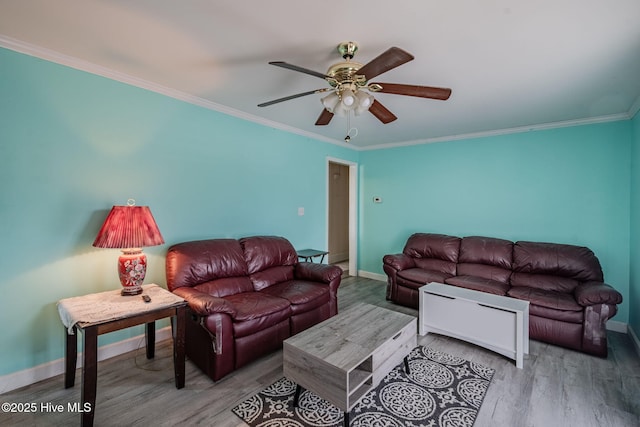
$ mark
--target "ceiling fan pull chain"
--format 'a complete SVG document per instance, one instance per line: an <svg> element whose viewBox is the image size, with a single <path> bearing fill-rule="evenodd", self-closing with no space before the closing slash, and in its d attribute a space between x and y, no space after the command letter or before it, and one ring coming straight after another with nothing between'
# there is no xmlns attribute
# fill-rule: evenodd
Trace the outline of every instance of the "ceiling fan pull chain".
<svg viewBox="0 0 640 427"><path fill-rule="evenodd" d="M349 143L352 137L354 138L357 137L358 133L358 128L354 127L350 127L350 112L348 112L347 115L347 133L344 139L346 143ZM354 131L353 136L351 136L352 131Z"/></svg>
<svg viewBox="0 0 640 427"><path fill-rule="evenodd" d="M350 134L349 136L350 128L350 122L351 112L349 111L347 111L347 130L345 138L344 137L345 143L349 143L351 139Z"/></svg>

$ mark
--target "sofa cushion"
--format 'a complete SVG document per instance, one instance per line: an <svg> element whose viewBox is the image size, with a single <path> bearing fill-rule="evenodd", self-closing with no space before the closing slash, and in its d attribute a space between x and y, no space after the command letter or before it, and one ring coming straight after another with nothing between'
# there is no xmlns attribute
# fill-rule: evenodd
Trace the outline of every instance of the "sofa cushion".
<svg viewBox="0 0 640 427"><path fill-rule="evenodd" d="M458 260L461 239L458 237L439 234L421 233L417 233L410 236L404 248L403 253L408 256L415 259L416 266L427 269L437 270L452 275L456 275L456 264Z"/></svg>
<svg viewBox="0 0 640 427"><path fill-rule="evenodd" d="M507 240L487 237L475 236L462 238L460 246L460 253L457 268L457 275L463 276L474 276L501 282L505 284L509 283L509 279L511 274L513 249L513 243Z"/></svg>
<svg viewBox="0 0 640 427"><path fill-rule="evenodd" d="M260 293L268 294L272 296L287 299L291 304L291 312L295 315L329 303L330 297L330 290L329 286L311 283L306 281L296 280L291 280L285 282L279 283L262 290Z"/></svg>
<svg viewBox="0 0 640 427"><path fill-rule="evenodd" d="M283 237L271 236L255 236L243 238L239 240L248 269L248 273L251 274L273 267L284 266L294 266L298 261L297 253L289 241Z"/></svg>
<svg viewBox="0 0 640 427"><path fill-rule="evenodd" d="M430 270L426 270L419 268L413 268L411 269L403 270L397 273L397 278L398 284L415 289L417 289L425 285L430 282L444 283L447 278L452 276L451 275L438 271Z"/></svg>
<svg viewBox="0 0 640 427"><path fill-rule="evenodd" d="M558 310L541 306L530 304L530 316L535 316L543 318L548 319L556 320L562 322L581 324L584 322L584 311L574 311Z"/></svg>
<svg viewBox="0 0 640 427"><path fill-rule="evenodd" d="M463 237L460 244L459 263L468 263L489 265L499 267L507 270L511 270L513 257L513 242L507 240L495 238L476 236Z"/></svg>
<svg viewBox="0 0 640 427"><path fill-rule="evenodd" d="M490 265L466 263L461 263L457 265L457 275L464 276L470 276L479 277L500 282L507 285L511 276L511 271L498 267Z"/></svg>
<svg viewBox="0 0 640 427"><path fill-rule="evenodd" d="M473 290L499 295L505 296L510 287L509 285L502 282L481 277L463 275L465 276L455 276L446 279L444 283Z"/></svg>
<svg viewBox="0 0 640 427"><path fill-rule="evenodd" d="M288 318L291 314L289 301L285 299L272 296L257 292L249 292L231 295L223 298L233 306L236 311L233 324L234 334L235 337L240 337L252 334L258 331L271 327Z"/></svg>
<svg viewBox="0 0 640 427"><path fill-rule="evenodd" d="M200 291L213 296L222 298L223 297L239 293L250 292L254 290L252 282L246 275L242 277L230 277L217 279L196 285L194 288Z"/></svg>
<svg viewBox="0 0 640 427"><path fill-rule="evenodd" d="M222 278L244 276L248 276L248 269L241 246L236 239L211 239L206 240L186 242L174 245L169 248L166 259L166 269L167 285L170 291L178 287L188 286L192 287L199 284Z"/></svg>
<svg viewBox="0 0 640 427"><path fill-rule="evenodd" d="M531 304L556 310L573 311L583 311L583 307L578 304L572 294L526 287L512 287L507 294L511 297L524 300L528 300Z"/></svg>
<svg viewBox="0 0 640 427"><path fill-rule="evenodd" d="M515 287L522 287L539 289L549 291L553 291L571 294L579 284L577 280L554 275L522 273L514 272L511 277L511 285Z"/></svg>
<svg viewBox="0 0 640 427"><path fill-rule="evenodd" d="M292 280L294 277L294 266L287 265L283 266L276 266L254 273L249 276L254 290L259 291L278 283Z"/></svg>
<svg viewBox="0 0 640 427"><path fill-rule="evenodd" d="M603 281L603 273L599 262L596 256L589 248L571 245L520 241L515 243L514 248L513 271L519 273L540 274L558 276L581 281Z"/></svg>

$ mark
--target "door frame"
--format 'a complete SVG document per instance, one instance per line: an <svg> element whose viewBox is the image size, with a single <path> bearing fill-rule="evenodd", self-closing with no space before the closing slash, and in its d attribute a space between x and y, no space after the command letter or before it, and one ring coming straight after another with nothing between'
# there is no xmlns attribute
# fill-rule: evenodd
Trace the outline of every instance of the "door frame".
<svg viewBox="0 0 640 427"><path fill-rule="evenodd" d="M357 264L358 256L358 211L357 207L358 195L357 197L359 176L358 169L358 163L338 158L328 157L326 159L326 228L326 246L328 249L329 243L329 182L330 176L329 167L329 163L334 163L349 166L349 212L348 216L349 264L349 275L354 276L358 276Z"/></svg>

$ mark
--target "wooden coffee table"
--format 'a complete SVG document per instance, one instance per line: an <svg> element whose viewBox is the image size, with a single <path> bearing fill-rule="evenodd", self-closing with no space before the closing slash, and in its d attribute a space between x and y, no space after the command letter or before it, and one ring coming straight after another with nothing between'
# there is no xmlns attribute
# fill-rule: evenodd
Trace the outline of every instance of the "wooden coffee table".
<svg viewBox="0 0 640 427"><path fill-rule="evenodd" d="M377 386L387 373L405 359L405 369L409 369L405 358L417 344L417 319L412 316L367 304L357 304L349 309L284 341L283 350L283 366L284 376L298 384L295 405L302 387L333 404L344 412L344 424L349 426L349 412L358 401L370 390Z"/></svg>

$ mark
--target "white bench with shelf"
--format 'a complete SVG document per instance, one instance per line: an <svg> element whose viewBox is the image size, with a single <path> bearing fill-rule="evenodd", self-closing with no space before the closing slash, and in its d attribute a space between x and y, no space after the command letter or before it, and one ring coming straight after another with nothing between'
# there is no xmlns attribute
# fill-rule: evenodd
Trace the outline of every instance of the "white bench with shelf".
<svg viewBox="0 0 640 427"><path fill-rule="evenodd" d="M515 360L517 368L523 368L524 354L529 354L529 302L508 297L437 283L429 283L419 289L419 334L424 335L431 332L463 340L486 348Z"/></svg>

